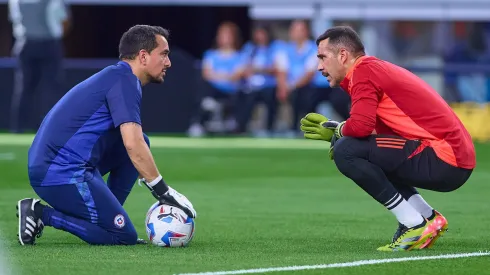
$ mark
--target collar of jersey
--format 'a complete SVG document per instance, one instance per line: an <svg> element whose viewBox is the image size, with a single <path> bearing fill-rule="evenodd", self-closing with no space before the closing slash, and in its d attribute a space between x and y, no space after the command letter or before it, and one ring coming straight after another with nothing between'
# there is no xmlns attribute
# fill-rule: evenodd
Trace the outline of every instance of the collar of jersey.
<svg viewBox="0 0 490 275"><path fill-rule="evenodd" d="M125 67L131 71L131 67L130 66L127 62L123 61L119 61L117 64ZM136 77L138 85L141 86L142 86L141 81Z"/></svg>
<svg viewBox="0 0 490 275"><path fill-rule="evenodd" d="M120 61L116 64L121 65L127 68L127 69L131 69L130 65L126 62L124 61Z"/></svg>
<svg viewBox="0 0 490 275"><path fill-rule="evenodd" d="M348 71L345 78L344 79L340 84L340 85L345 91L349 92L351 83L350 82L353 73L355 69L367 56L362 56L358 58L353 65Z"/></svg>
<svg viewBox="0 0 490 275"><path fill-rule="evenodd" d="M346 78L351 78L352 75L355 68L366 58L368 57L366 56L362 56L358 58L357 59L353 65L349 70L346 75Z"/></svg>

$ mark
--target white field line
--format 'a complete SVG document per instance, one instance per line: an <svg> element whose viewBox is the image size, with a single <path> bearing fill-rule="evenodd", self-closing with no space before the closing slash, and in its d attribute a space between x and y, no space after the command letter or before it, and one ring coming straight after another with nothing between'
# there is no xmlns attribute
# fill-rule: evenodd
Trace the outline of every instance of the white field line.
<svg viewBox="0 0 490 275"><path fill-rule="evenodd" d="M302 139L269 139L247 138L197 138L175 137L154 137L150 136L150 144L152 148L207 148L230 149L236 148L239 149L301 149L329 149L330 143L323 141L317 141ZM0 134L0 145L11 145L30 146L34 137L35 136L25 134L21 135L7 134Z"/></svg>
<svg viewBox="0 0 490 275"><path fill-rule="evenodd" d="M0 153L0 161L6 161L15 160L16 157L14 153L10 152L5 152L7 153Z"/></svg>
<svg viewBox="0 0 490 275"><path fill-rule="evenodd" d="M295 266L265 268L251 269L237 270L225 271L211 272L189 273L182 273L176 275L220 275L243 274L266 273L270 272L293 271L303 270L322 269L337 268L354 267L359 266L381 264L399 262L417 261L428 260L447 259L462 258L484 256L489 256L490 252L476 252L474 253L448 254L433 256L420 256L397 258L367 260L365 260L350 262L326 264L317 265Z"/></svg>
<svg viewBox="0 0 490 275"><path fill-rule="evenodd" d="M16 270L12 270L12 264L11 266L8 262L9 256L5 248L3 247L5 242L3 241L5 240L0 240L0 274L4 275L8 275L16 273L13 271L19 271L17 267ZM4 232L6 231L2 232L0 229L0 233L6 233Z"/></svg>

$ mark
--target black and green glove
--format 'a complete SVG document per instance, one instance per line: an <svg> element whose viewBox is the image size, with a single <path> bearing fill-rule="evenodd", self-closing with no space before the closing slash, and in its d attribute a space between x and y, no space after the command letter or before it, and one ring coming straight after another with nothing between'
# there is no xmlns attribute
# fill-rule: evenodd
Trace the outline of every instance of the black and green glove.
<svg viewBox="0 0 490 275"><path fill-rule="evenodd" d="M329 156L332 161L334 157L334 148L336 141L342 137L343 137L342 132L342 128L345 123L345 121L341 122L333 121L329 121L324 123L323 122L322 126L333 131L333 135L331 140L330 142L331 144L329 150Z"/></svg>
<svg viewBox="0 0 490 275"><path fill-rule="evenodd" d="M316 113L310 113L300 120L301 125L300 128L304 133L304 137L308 139L319 140L331 141L334 134L338 139L342 137L342 128L345 122L339 122L331 120L320 114Z"/></svg>
<svg viewBox="0 0 490 275"><path fill-rule="evenodd" d="M300 129L304 132L304 137L308 139L319 140L323 140L327 141L331 143L329 150L329 155L330 159L333 159L333 151L335 143L338 139L342 137L342 128L345 122L339 122L331 120L320 114L316 113L309 113L300 121L301 125Z"/></svg>
<svg viewBox="0 0 490 275"><path fill-rule="evenodd" d="M330 143L329 153L329 157L332 161L334 158L334 147L336 140L337 142L337 138L334 134Z"/></svg>
<svg viewBox="0 0 490 275"><path fill-rule="evenodd" d="M342 129L345 123L345 121L341 122L333 121L330 120L323 123L322 122L322 126L333 131L333 136L334 134L336 138L339 139L344 136L342 134Z"/></svg>
<svg viewBox="0 0 490 275"><path fill-rule="evenodd" d="M316 113L310 113L300 120L300 124L301 124L300 128L304 133L304 137L308 139L317 140L324 140L330 142L334 133L334 131L323 126L322 125L328 122L328 119L324 116L320 114Z"/></svg>

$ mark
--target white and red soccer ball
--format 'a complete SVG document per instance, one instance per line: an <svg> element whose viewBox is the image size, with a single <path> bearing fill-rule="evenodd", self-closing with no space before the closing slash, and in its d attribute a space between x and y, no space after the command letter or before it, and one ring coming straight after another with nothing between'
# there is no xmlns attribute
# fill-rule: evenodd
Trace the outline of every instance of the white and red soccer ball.
<svg viewBox="0 0 490 275"><path fill-rule="evenodd" d="M161 205L157 202L151 206L147 213L145 222L147 235L150 241L153 245L165 247L180 247L187 246L193 238L195 226L193 219L180 209L174 206L163 204Z"/></svg>

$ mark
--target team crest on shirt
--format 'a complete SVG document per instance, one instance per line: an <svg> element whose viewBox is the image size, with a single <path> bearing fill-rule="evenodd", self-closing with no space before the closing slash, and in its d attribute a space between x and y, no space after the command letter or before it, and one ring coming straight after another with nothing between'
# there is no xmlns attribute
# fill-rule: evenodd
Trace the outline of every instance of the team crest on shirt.
<svg viewBox="0 0 490 275"><path fill-rule="evenodd" d="M123 215L121 214L119 214L115 216L114 221L115 226L119 228L123 228L125 225L125 220Z"/></svg>

